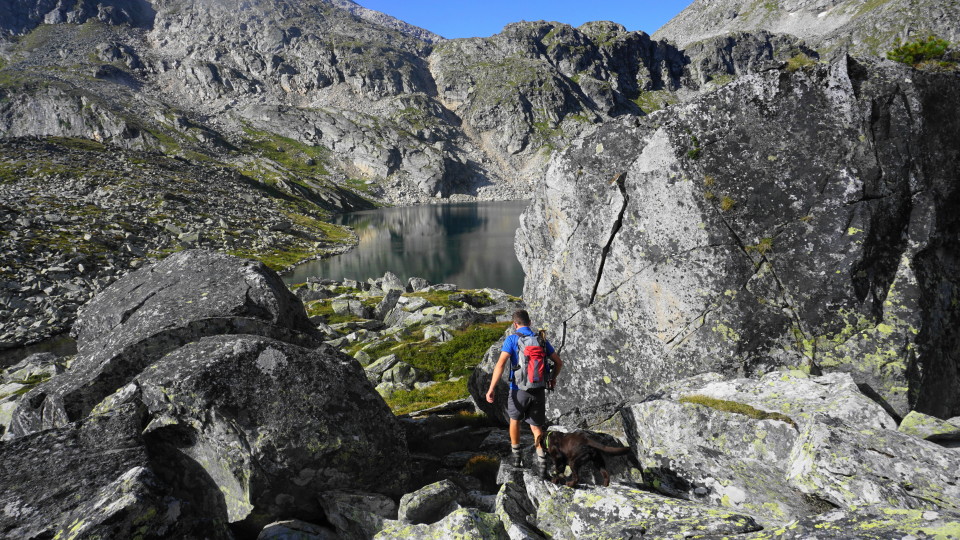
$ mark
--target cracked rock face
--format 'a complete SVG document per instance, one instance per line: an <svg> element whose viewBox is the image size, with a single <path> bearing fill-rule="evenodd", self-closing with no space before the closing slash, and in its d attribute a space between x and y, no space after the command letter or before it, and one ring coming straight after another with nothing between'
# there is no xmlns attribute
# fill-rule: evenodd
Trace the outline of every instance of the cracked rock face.
<svg viewBox="0 0 960 540"><path fill-rule="evenodd" d="M568 362L547 414L576 421L604 417L620 403L644 397L660 383L708 371L757 374L782 366L851 373L855 382L875 393L901 416L912 408L941 417L958 415L958 265L954 254L958 247L957 150L948 140L960 127L955 77L920 73L889 64L843 60L797 71L775 70L742 78L687 105L657 113L640 122L607 123L551 163L545 184L521 220L517 252L528 277L524 295L537 325L546 325Z"/></svg>

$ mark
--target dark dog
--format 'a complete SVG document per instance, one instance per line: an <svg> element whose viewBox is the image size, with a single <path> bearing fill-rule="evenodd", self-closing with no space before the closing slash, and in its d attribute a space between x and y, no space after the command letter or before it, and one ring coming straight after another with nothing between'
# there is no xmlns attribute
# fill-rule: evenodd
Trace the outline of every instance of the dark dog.
<svg viewBox="0 0 960 540"><path fill-rule="evenodd" d="M566 433L556 432L547 432L545 436L541 435L540 439L541 445L552 459L555 469L555 473L552 479L553 483L561 483L563 470L569 465L572 471L571 478L566 482L567 486L573 487L579 482L579 468L591 461L600 471L603 477L603 486L609 486L609 474L606 469L603 455L619 456L631 453L630 447L609 447L595 441L583 432Z"/></svg>

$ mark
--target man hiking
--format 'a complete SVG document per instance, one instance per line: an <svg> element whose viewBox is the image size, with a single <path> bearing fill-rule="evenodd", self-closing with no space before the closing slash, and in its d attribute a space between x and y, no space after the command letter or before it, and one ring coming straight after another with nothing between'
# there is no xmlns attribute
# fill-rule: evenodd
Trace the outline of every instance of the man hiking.
<svg viewBox="0 0 960 540"><path fill-rule="evenodd" d="M512 450L512 466L521 467L520 422L525 421L529 424L535 440L537 457L541 470L545 470L546 453L539 445L546 427L545 406L545 392L547 388L553 389L556 384L556 378L562 368L563 362L549 342L539 337L530 328L531 321L527 310L517 310L513 315L513 326L515 333L507 337L501 349L501 353L493 373L486 399L490 403L494 403L494 392L496 384L501 378L508 360L511 366L510 387L507 410L510 421L509 428ZM552 369L546 364L547 357L555 362Z"/></svg>

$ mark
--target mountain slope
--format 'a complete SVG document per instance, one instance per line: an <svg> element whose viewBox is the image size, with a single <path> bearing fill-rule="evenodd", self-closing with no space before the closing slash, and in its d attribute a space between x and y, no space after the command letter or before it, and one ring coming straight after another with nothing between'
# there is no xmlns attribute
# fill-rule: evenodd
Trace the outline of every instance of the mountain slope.
<svg viewBox="0 0 960 540"><path fill-rule="evenodd" d="M655 38L669 40L683 47L701 40L733 32L754 32L760 30L795 35L822 51L844 48L855 54L881 55L892 48L897 38L925 37L931 33L954 42L960 40L960 3L953 1L925 0L734 0L722 2L707 0L695 0L690 6L653 34Z"/></svg>
<svg viewBox="0 0 960 540"><path fill-rule="evenodd" d="M340 230L311 227L318 218L384 203L409 204L436 199L524 199L542 181L548 160L582 135L615 118L637 119L721 86L742 75L778 67L798 53L818 56L795 37L764 32L719 36L682 50L611 22L591 22L578 27L544 21L515 23L490 38L444 40L344 0L18 0L0 5L0 138L13 142L0 153L5 162L4 190L9 200L58 197L58 185L85 181L84 163L97 168L105 152L132 153L137 162L158 154L178 161L187 180L219 189L166 189L188 203L168 205L162 216L181 231L160 243L121 241L114 248L139 254L108 260L104 252L64 274L66 282L82 274L107 282L139 263L195 243L194 232L211 248L242 252L279 268L341 248L351 237ZM42 338L71 321L50 315L36 285L43 267L75 260L77 246L61 240L52 228L36 227L34 238L5 238L1 264L7 305L0 341L13 346ZM237 239L232 221L220 226L218 213L196 211L229 206L232 182L242 182L270 200L258 210L273 212ZM75 147L69 166L59 166L47 152L38 154L38 173L23 174L27 138L39 138L56 146L56 138L93 141L103 148ZM42 204L8 211L0 229L14 232L18 220L42 223ZM128 191L116 190L109 214L151 202ZM96 230L103 225L89 214L77 211L77 230ZM135 223L130 237L154 236L157 223ZM106 202L92 201L102 211Z"/></svg>

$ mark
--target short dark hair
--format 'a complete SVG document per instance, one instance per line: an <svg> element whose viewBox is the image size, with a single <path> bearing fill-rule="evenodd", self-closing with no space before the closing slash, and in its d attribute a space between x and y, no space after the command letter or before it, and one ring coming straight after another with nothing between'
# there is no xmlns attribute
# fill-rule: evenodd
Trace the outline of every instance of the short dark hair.
<svg viewBox="0 0 960 540"><path fill-rule="evenodd" d="M530 326L531 322L529 314L526 310L521 309L513 312L513 322L521 326Z"/></svg>

